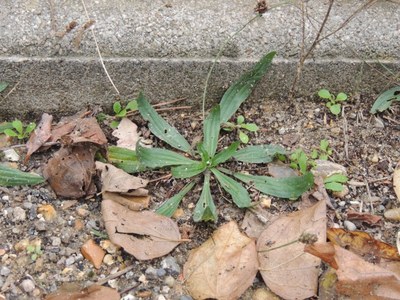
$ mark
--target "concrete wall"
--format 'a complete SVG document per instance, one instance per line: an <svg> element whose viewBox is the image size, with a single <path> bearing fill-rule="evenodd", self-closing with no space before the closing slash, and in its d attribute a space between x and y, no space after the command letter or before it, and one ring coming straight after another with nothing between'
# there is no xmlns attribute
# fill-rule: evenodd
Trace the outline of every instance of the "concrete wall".
<svg viewBox="0 0 400 300"><path fill-rule="evenodd" d="M256 1L240 0L223 1L165 0L160 1L118 0L114 1L98 0L85 0L90 17L94 22L93 28L107 68L123 99L134 98L142 89L151 101L156 102L187 96L189 103L199 103L207 72L220 46L228 36L237 30L255 15L253 11ZM97 104L110 107L116 95L101 66L90 29L86 28L87 18L81 1L75 0L0 0L0 81L10 82L9 88L0 95L0 116L36 116L44 112L66 114L77 110L89 104ZM310 95L322 87L337 91L377 94L390 85L399 82L400 62L400 4L395 1L376 1L373 5L363 10L342 29L321 42L306 64L297 95ZM252 99L261 100L266 97L286 97L295 74L302 37L301 11L294 5L280 5L270 10L243 30L228 46L210 81L209 100L217 100L228 86L264 54L273 50L278 52L271 71L256 89ZM307 4L305 45L309 46L313 40L328 6L326 1L310 0ZM323 36L336 29L359 7L368 1L349 0L335 2ZM270 1L273 7L280 1Z"/></svg>

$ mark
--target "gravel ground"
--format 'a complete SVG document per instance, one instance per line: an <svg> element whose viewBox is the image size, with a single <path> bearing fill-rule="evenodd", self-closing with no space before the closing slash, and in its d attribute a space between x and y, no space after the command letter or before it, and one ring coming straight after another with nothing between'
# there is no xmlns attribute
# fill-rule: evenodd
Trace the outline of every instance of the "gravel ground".
<svg viewBox="0 0 400 300"><path fill-rule="evenodd" d="M100 198L74 200L57 198L47 184L32 188L22 187L0 189L0 295L8 299L41 299L46 295L57 290L63 283L77 282L85 286L96 282L117 289L125 299L174 299L187 300L191 299L182 284L180 275L189 251L202 244L221 223L234 219L241 223L244 213L226 201L217 186L212 186L219 212L218 224L195 224L190 217L201 190L195 190L183 200L180 213L176 217L181 233L192 241L180 245L168 256L148 261L138 261L123 251L106 242L103 220L100 211ZM399 206L392 188L392 174L400 159L400 123L398 106L376 118L368 113L373 101L371 97L351 97L344 107L345 115L337 118L330 115L321 101L314 99L298 99L292 103L281 101L261 101L257 103L246 103L241 110L247 121L256 123L261 128L258 132L250 135L250 144L273 143L282 145L290 151L299 147L309 153L318 146L321 139L327 138L334 151L331 160L346 167L350 180L349 193L341 198L331 197L335 212L331 211L331 223L341 227L365 231L386 242L394 244L397 231L397 220L386 219L377 226L347 220L346 213L351 210L369 212L381 215L389 209ZM200 133L201 115L186 111L172 111L163 114L190 140ZM152 182L148 187L152 196L152 208L183 187L183 182L171 178ZM90 238L104 248L107 253L100 268L96 269L81 253L80 248ZM296 210L298 202L288 201L272 198L271 213L280 214ZM30 168L40 171L42 164L50 157L49 153L33 155ZM241 299L252 299L256 289L265 288L261 277L257 277L252 288L243 295ZM233 133L224 133L220 143L227 144L235 137ZM27 253L27 243L40 245L40 250L35 253ZM152 178L159 178L167 174L162 172L142 175ZM230 165L238 169L255 168L235 163ZM126 267L129 272L119 275ZM263 172L264 168L259 168L257 172ZM148 131L142 127L141 132Z"/></svg>

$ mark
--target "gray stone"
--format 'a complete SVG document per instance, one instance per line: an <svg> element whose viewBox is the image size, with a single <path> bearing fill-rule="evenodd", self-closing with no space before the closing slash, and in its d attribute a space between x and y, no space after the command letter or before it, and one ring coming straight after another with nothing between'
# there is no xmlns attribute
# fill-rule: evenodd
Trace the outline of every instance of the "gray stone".
<svg viewBox="0 0 400 300"><path fill-rule="evenodd" d="M65 265L68 266L69 266L75 263L75 257L71 256L69 257L65 260Z"/></svg>
<svg viewBox="0 0 400 300"><path fill-rule="evenodd" d="M171 288L173 287L175 283L175 279L171 276L167 276L164 280L164 283Z"/></svg>
<svg viewBox="0 0 400 300"><path fill-rule="evenodd" d="M11 271L8 267L4 266L3 265L0 269L0 274L1 276L5 276L5 277L9 275Z"/></svg>
<svg viewBox="0 0 400 300"><path fill-rule="evenodd" d="M160 268L155 272L157 272L157 276L160 277L162 277L166 275L166 271L164 269Z"/></svg>
<svg viewBox="0 0 400 300"><path fill-rule="evenodd" d="M20 207L15 207L13 213L13 221L16 222L24 221L26 218L26 213L24 209Z"/></svg>
<svg viewBox="0 0 400 300"><path fill-rule="evenodd" d="M171 256L168 256L161 261L161 266L162 268L167 270L172 275L179 275L181 271L181 269L177 262L175 258Z"/></svg>
<svg viewBox="0 0 400 300"><path fill-rule="evenodd" d="M157 271L154 267L150 266L145 270L145 272L146 278L151 280L152 279L156 279L157 277Z"/></svg>
<svg viewBox="0 0 400 300"><path fill-rule="evenodd" d="M45 221L43 220L38 220L34 222L35 229L38 231L46 231L47 229L47 225Z"/></svg>
<svg viewBox="0 0 400 300"><path fill-rule="evenodd" d="M52 246L60 246L61 244L61 239L58 237L51 237L52 242Z"/></svg>
<svg viewBox="0 0 400 300"><path fill-rule="evenodd" d="M219 1L172 0L167 2L153 1L95 1L88 6L89 14L95 22L93 26L105 64L123 99L135 98L141 89L153 102L185 96L189 99L199 99L207 72L219 48L228 37L254 16L255 1ZM17 88L0 102L0 115L13 117L24 116L27 112L39 115L45 107L49 113L65 114L84 108L88 103L99 104L109 107L116 93L109 82L98 59L95 44L90 30L83 29L87 20L79 1L41 1L16 0L5 2L0 12L0 79L11 84L4 92L6 94L18 84ZM400 24L399 5L393 1L379 1L352 18L344 28L322 40L304 65L303 77L299 84L299 95L310 95L323 86L335 91L376 93L387 87L388 77L381 74L387 67L394 74L400 71L399 52L400 47L399 30L394 24ZM286 96L295 73L302 37L301 14L293 5L281 5L269 10L264 17L255 20L227 45L220 61L211 77L209 88L209 100L216 100L220 98L226 87L265 53L275 49L278 54L271 71L256 90L252 98L257 99ZM323 37L335 30L362 4L356 0L335 2L323 33ZM319 26L314 26L322 21L327 9L326 1L307 1L307 13L311 17L306 24L306 49L311 45ZM78 25L66 33L66 28L72 20Z"/></svg>
<svg viewBox="0 0 400 300"><path fill-rule="evenodd" d="M357 229L356 225L353 222L346 220L345 219L344 224L345 229L350 230L348 231L353 231Z"/></svg>
<svg viewBox="0 0 400 300"><path fill-rule="evenodd" d="M27 293L28 293L32 292L35 288L35 285L33 281L29 279L26 279L22 281L20 285L23 291Z"/></svg>

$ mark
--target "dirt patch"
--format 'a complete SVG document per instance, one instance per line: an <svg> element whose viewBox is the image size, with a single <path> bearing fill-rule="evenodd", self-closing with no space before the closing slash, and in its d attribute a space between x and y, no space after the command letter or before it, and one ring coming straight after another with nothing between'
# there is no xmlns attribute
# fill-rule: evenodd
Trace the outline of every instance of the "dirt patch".
<svg viewBox="0 0 400 300"><path fill-rule="evenodd" d="M245 211L235 207L217 184L212 184L211 189L219 214L218 223L193 223L192 218L193 207L201 193L201 184L186 196L181 205L182 211L176 219L182 235L192 241L179 245L169 256L147 261L138 261L120 249L107 249L107 258L98 270L81 255L80 248L91 237L99 244L104 240L105 227L100 211L101 195L87 200L71 201L58 199L46 184L35 188L1 188L0 193L0 293L8 299L40 299L45 295L56 290L65 282L79 282L83 285L99 282L118 289L123 296L132 295L129 299L190 299L179 280L182 268L190 250L202 244L220 224L235 219L240 225ZM358 99L351 98L344 106L344 115L337 118L330 114L322 102L310 99L298 99L291 103L280 100L261 100L256 103L245 103L237 113L244 116L247 122L255 122L260 128L259 132L249 134L251 144L266 144L270 143L282 145L289 151L300 148L309 153L319 145L320 140L327 139L333 151L331 160L346 167L350 181L348 185L349 193L343 198L331 197L333 208L328 212L330 225L341 227L353 226L357 229L368 232L376 238L394 245L398 224L386 219L374 226L365 223L347 220L347 214L352 211L365 212L381 215L388 209L399 206L392 187L392 174L400 159L400 123L398 105L378 117L368 114L373 102L372 96ZM165 177L167 172L157 171L140 175L152 181L148 188L152 197L151 209L155 207L184 187L185 181ZM173 110L162 114L173 125L191 142L201 135L201 113ZM271 215L277 215L296 210L299 202L272 198ZM267 165L249 165L231 161L227 166L235 170L245 170L267 176ZM17 251L22 240L40 241L41 249L36 258L26 251ZM29 169L39 169L48 158L48 154L33 154ZM133 117L143 135L152 139L157 147L164 145L152 136L139 117ZM55 208L56 215L46 221L45 212L38 213L38 208L50 204ZM251 299L254 289L265 286L259 275L251 288L240 299ZM225 146L237 138L234 133L221 133L220 145ZM129 272L115 278L111 276L126 267L130 268ZM258 199L260 193L249 188L253 201Z"/></svg>

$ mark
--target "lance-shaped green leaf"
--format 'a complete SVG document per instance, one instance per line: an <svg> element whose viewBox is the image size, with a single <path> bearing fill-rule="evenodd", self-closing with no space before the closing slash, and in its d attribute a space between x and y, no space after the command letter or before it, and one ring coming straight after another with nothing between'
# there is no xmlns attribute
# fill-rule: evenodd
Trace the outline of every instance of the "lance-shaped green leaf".
<svg viewBox="0 0 400 300"><path fill-rule="evenodd" d="M301 176L297 176L282 178L276 178L265 176L248 175L241 173L235 173L234 176L238 179L251 185L256 189L266 194L282 198L295 199L311 188L314 184L314 179L312 174L309 172Z"/></svg>
<svg viewBox="0 0 400 300"><path fill-rule="evenodd" d="M273 57L275 56L276 52L270 52L261 59L250 71L246 73L235 83L226 91L221 100L220 104L221 114L220 119L221 123L227 122L231 117L237 110L242 103L248 98L257 82L261 79L268 70L272 62Z"/></svg>
<svg viewBox="0 0 400 300"><path fill-rule="evenodd" d="M156 148L146 148L142 146L138 142L136 150L137 156L141 164L147 167L152 168L159 168L167 166L180 165L189 165L195 163L196 161L190 159L184 156L172 151L166 149Z"/></svg>
<svg viewBox="0 0 400 300"><path fill-rule="evenodd" d="M205 119L204 124L203 130L204 138L204 147L210 157L213 157L216 151L218 140L220 128L220 109L219 105L216 105L211 111L207 118Z"/></svg>
<svg viewBox="0 0 400 300"><path fill-rule="evenodd" d="M145 166L141 165L136 155L136 151L120 147L114 146L110 146L107 153L108 161L128 173L134 173L145 170Z"/></svg>
<svg viewBox="0 0 400 300"><path fill-rule="evenodd" d="M179 150L189 153L191 152L191 148L189 144L185 138L177 131L177 129L168 124L155 110L144 97L141 92L137 100L138 108L141 115L145 120L149 122L149 128L152 133L159 138L167 143L171 146Z"/></svg>
<svg viewBox="0 0 400 300"><path fill-rule="evenodd" d="M4 122L0 124L0 133L1 133L5 132L3 131L7 129L12 129L13 127L11 122Z"/></svg>
<svg viewBox="0 0 400 300"><path fill-rule="evenodd" d="M204 180L202 192L200 198L197 203L193 215L193 219L195 222L204 221L216 221L218 217L216 208L214 203L212 197L210 189L210 175L208 171L204 176Z"/></svg>
<svg viewBox="0 0 400 300"><path fill-rule="evenodd" d="M190 182L178 193L172 197L166 200L156 211L158 214L170 217L174 214L184 196L192 189L195 184L194 182Z"/></svg>
<svg viewBox="0 0 400 300"><path fill-rule="evenodd" d="M17 169L10 168L2 165L0 165L0 186L11 186L30 185L34 185L42 183L45 181L41 176L34 174L23 172Z"/></svg>
<svg viewBox="0 0 400 300"><path fill-rule="evenodd" d="M221 151L214 156L212 160L212 167L216 166L226 161L232 157L235 153L237 149L240 144L240 142L234 142L227 148Z"/></svg>
<svg viewBox="0 0 400 300"><path fill-rule="evenodd" d="M382 112L389 108L391 105L393 101L400 101L400 86L396 86L380 94L374 103L370 111L370 113L374 114L378 112Z"/></svg>
<svg viewBox="0 0 400 300"><path fill-rule="evenodd" d="M192 164L191 164L176 166L178 167L173 167L171 170L172 175L176 178L189 178L197 175L205 171L206 167L207 167L205 163L203 162L196 162Z"/></svg>
<svg viewBox="0 0 400 300"><path fill-rule="evenodd" d="M258 145L254 146L248 146L236 152L233 157L237 160L248 163L267 163L272 161L275 155L280 154L284 154L286 153L284 148L278 145Z"/></svg>
<svg viewBox="0 0 400 300"><path fill-rule="evenodd" d="M232 199L237 206L241 208L249 207L251 203L251 200L249 195L246 189L238 182L214 168L211 170L222 187L225 191L231 195Z"/></svg>

